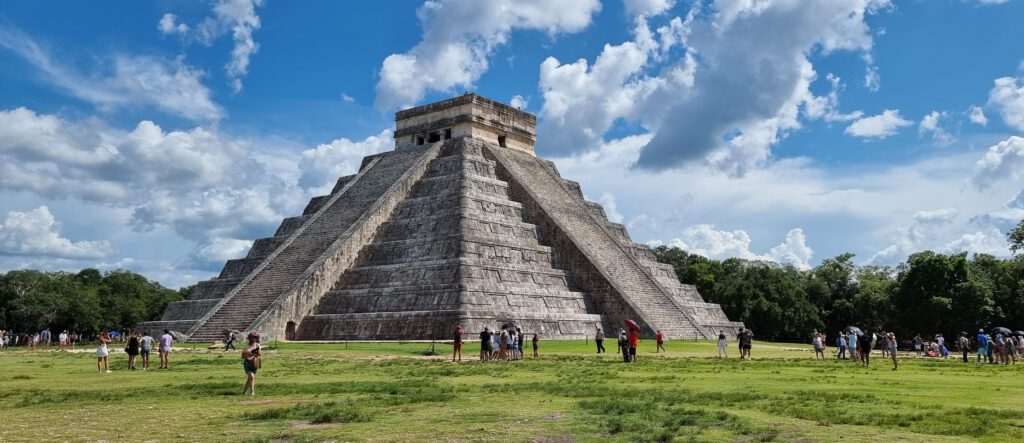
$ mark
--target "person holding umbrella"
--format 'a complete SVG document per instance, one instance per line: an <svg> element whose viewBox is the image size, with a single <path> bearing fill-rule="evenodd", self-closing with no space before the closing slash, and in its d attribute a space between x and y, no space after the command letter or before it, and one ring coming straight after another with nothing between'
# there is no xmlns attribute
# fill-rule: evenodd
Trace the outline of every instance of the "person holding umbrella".
<svg viewBox="0 0 1024 443"><path fill-rule="evenodd" d="M636 352L639 342L639 337L640 327L633 320L626 320L625 323L629 330L627 333L628 355L628 362L633 363L636 359Z"/></svg>

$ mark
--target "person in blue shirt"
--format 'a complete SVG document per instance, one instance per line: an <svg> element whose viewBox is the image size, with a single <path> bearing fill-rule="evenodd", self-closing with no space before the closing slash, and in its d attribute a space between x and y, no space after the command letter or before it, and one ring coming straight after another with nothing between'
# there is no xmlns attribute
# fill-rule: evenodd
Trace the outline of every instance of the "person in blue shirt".
<svg viewBox="0 0 1024 443"><path fill-rule="evenodd" d="M981 365L984 359L988 352L987 350L988 346L988 339L985 334L983 329L979 329L977 336L978 346L978 365Z"/></svg>

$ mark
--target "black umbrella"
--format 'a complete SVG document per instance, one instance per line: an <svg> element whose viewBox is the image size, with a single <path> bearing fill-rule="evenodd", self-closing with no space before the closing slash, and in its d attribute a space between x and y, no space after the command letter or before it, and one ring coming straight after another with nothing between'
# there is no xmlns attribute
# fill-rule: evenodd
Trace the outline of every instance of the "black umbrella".
<svg viewBox="0 0 1024 443"><path fill-rule="evenodd" d="M507 322L501 326L501 329L514 329L518 326L517 325L515 321L511 321Z"/></svg>
<svg viewBox="0 0 1024 443"><path fill-rule="evenodd" d="M1012 331L1008 328L1004 327L996 327L991 330L992 335L993 334L1000 334L1004 336L1008 336L1012 335Z"/></svg>
<svg viewBox="0 0 1024 443"><path fill-rule="evenodd" d="M844 329L844 333L850 334L854 334L860 336L864 335L861 329L855 326L849 326Z"/></svg>
<svg viewBox="0 0 1024 443"><path fill-rule="evenodd" d="M1013 333L1014 336L1023 337L1024 337L1024 330L1018 330Z"/></svg>

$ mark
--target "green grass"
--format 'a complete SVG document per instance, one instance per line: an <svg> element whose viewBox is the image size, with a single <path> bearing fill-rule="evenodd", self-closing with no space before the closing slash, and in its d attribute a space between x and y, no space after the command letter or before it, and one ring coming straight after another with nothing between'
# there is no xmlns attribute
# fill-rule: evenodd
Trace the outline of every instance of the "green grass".
<svg viewBox="0 0 1024 443"><path fill-rule="evenodd" d="M446 360L451 345L434 344L438 357L427 357L431 343L282 343L265 353L255 398L239 395L244 378L238 354L187 348L172 353L171 371L128 371L124 354L112 355L114 374L97 374L93 354L16 350L0 356L0 402L3 412L0 441L470 441L826 441L1024 441L1024 365L1003 367L904 357L898 372L879 357L866 369L846 361L815 361L806 346L756 343L753 361L717 360L712 342L670 341L668 354L652 354L653 343L642 343L639 362L627 366L617 354L594 355L591 344L580 341L543 341L541 359L481 364L475 359L476 344L468 344L464 363L454 364Z"/></svg>

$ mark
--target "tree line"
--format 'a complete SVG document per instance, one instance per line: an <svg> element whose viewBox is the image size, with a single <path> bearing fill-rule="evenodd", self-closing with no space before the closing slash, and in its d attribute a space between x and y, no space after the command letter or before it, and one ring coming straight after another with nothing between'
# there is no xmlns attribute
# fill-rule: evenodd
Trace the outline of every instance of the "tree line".
<svg viewBox="0 0 1024 443"><path fill-rule="evenodd" d="M714 260L673 247L660 246L654 250L659 262L671 264L682 282L695 285L707 301L720 304L730 320L743 322L761 338L798 341L808 341L813 330L826 332L832 340L841 329L851 325L872 331L894 331L902 342L918 334L926 338L938 333L953 337L961 332L973 333L980 328L1003 326L1016 330L1024 328L1024 258L1016 257L1002 259L986 254L945 254L929 251L914 253L896 267L854 264L854 254L846 253L823 261L815 268L806 271L773 263L733 258Z"/></svg>
<svg viewBox="0 0 1024 443"><path fill-rule="evenodd" d="M158 319L169 302L184 299L192 288L172 290L133 272L118 270L101 273L98 269L88 268L77 273L65 272L45 272L34 270L14 270L0 275L0 329L17 333L32 333L48 328L56 334L63 329L90 336L102 331L129 330L142 321Z"/></svg>

